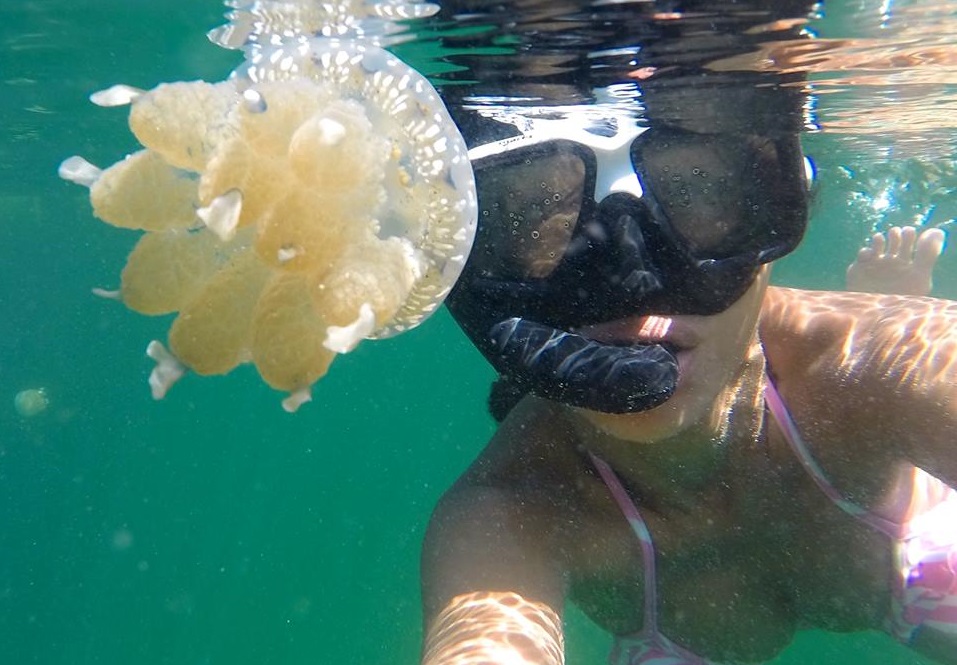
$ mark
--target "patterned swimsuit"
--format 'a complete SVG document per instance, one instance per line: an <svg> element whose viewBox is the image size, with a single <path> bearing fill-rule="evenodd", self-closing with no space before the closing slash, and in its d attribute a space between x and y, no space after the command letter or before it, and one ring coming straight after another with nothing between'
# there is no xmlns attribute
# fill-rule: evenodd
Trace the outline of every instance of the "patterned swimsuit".
<svg viewBox="0 0 957 665"><path fill-rule="evenodd" d="M867 511L843 497L828 480L812 456L769 376L765 396L768 408L803 467L822 491L840 509L890 538L894 544L895 560L892 583L893 603L885 628L894 638L909 645L922 627L930 627L957 636L957 491L919 469L915 469L911 506L904 521L898 524ZM645 582L644 625L637 634L617 637L609 662L613 665L709 665L713 663L681 647L659 632L657 622L657 592L654 548L648 527L610 465L592 454L590 458L641 545Z"/></svg>

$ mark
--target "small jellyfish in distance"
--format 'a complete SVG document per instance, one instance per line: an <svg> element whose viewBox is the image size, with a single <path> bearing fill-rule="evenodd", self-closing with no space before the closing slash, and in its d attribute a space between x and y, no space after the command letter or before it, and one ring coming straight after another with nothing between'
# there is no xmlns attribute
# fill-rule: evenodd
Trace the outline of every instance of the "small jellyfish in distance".
<svg viewBox="0 0 957 665"><path fill-rule="evenodd" d="M14 398L14 406L19 415L24 418L31 418L38 415L47 409L50 403L49 397L45 388L32 388L20 391Z"/></svg>

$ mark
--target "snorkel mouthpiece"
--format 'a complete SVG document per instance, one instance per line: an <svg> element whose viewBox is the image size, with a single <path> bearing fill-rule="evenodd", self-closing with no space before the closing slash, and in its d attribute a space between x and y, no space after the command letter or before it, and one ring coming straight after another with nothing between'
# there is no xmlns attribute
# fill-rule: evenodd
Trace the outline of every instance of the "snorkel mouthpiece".
<svg viewBox="0 0 957 665"><path fill-rule="evenodd" d="M491 352L486 355L498 371L507 375L519 387L538 396L576 407L608 413L629 413L643 411L662 404L674 393L678 377L678 363L673 353L660 344L621 346L607 344L518 317L512 317L493 325L490 331Z"/></svg>

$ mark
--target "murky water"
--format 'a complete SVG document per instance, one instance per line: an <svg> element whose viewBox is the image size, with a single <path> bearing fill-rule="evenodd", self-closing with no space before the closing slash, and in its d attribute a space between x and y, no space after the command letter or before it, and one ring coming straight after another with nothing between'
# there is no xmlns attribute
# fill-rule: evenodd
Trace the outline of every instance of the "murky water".
<svg viewBox="0 0 957 665"><path fill-rule="evenodd" d="M56 165L70 153L108 164L134 148L123 113L90 106L86 95L120 81L147 88L167 80L220 79L237 63L237 55L208 44L203 33L221 22L222 7L214 0L83 3L37 0L0 6L0 420L0 662L50 664L141 663L416 663L419 637L418 547L432 504L493 431L483 403L492 373L443 312L411 334L358 349L317 386L314 402L291 418L250 370L219 379L188 378L163 403L152 403L146 384L145 342L163 334L170 321L140 317L89 294L92 287L115 287L119 270L136 237L93 221L83 192L56 179ZM646 3L602 3L590 9L549 1L529 4L529 19L516 23L512 4L471 3L454 18L450 7L397 51L449 88L449 97L480 107L595 101L625 106L640 99L653 118L689 123L734 123L735 108L686 102L692 79L709 80L691 100L707 100L713 81L739 91L746 103L801 104L767 115L767 122L799 123L818 170L813 219L804 245L775 269L777 283L816 288L840 288L846 264L871 230L905 222L950 227L957 214L955 67L957 2L827 2L807 24L790 24L783 2L776 21L697 10L669 14ZM914 663L918 660L881 635L833 636L805 633L778 663ZM578 615L572 613L568 663L603 662L608 640ZM957 253L950 249L939 265L935 295L957 298ZM43 389L44 408L17 409L16 395ZM731 36L714 44L699 33L721 18ZM758 82L787 82L779 94L763 97ZM636 50L635 33L652 47ZM803 29L820 39L799 39Z"/></svg>

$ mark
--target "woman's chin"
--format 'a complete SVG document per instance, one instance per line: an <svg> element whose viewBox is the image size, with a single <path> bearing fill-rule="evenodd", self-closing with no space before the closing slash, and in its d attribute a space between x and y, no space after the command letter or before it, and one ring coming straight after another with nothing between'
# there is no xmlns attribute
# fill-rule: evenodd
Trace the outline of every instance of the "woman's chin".
<svg viewBox="0 0 957 665"><path fill-rule="evenodd" d="M622 414L612 414L593 411L580 410L586 421L603 433L622 440L639 443L656 443L678 435L695 425L710 419L711 408L715 395L705 396L698 394L701 390L696 390L690 373L684 373L693 366L693 354L688 351L681 351L677 355L681 371L675 393L666 401L660 405L645 411Z"/></svg>
<svg viewBox="0 0 957 665"><path fill-rule="evenodd" d="M622 441L641 444L653 444L671 437L680 432L680 428L676 426L675 419L670 416L663 416L661 411L667 407L665 404L645 412L628 414L611 414L595 412L587 412L583 413L585 420L592 426L603 434Z"/></svg>

